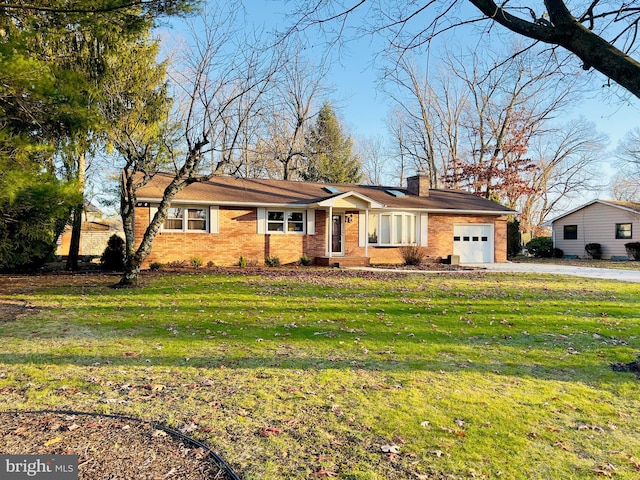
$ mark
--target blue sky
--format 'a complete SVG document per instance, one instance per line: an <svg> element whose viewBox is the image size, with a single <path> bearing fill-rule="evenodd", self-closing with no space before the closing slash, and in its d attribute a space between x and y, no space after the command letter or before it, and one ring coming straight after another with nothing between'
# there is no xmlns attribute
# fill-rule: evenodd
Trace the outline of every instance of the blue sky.
<svg viewBox="0 0 640 480"><path fill-rule="evenodd" d="M356 136L387 136L385 121L390 105L385 95L377 89L377 73L372 66L374 55L383 48L379 40L374 41L369 37L363 37L357 40L351 40L341 52L340 61L334 64L327 79L327 83L336 89L331 98L332 102L337 108L342 121L348 126L351 133ZM566 112L566 120L582 116L595 123L599 131L608 135L611 141L610 149L614 148L618 140L628 131L636 126L640 126L640 100L633 97L624 102L620 100L607 100L599 91L604 81L602 77L596 77L592 91L572 110ZM246 23L262 26L267 30L282 28L290 21L283 15L292 5L281 0L246 0L244 4L246 13ZM309 31L309 44L316 42L320 46L324 41L320 36L312 37L313 32ZM172 30L173 34L180 32L181 28L179 24Z"/></svg>

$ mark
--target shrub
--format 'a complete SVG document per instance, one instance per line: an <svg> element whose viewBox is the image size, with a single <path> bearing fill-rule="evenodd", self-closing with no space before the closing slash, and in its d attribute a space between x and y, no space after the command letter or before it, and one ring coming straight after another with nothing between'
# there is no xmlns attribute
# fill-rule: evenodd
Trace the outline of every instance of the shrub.
<svg viewBox="0 0 640 480"><path fill-rule="evenodd" d="M202 258L198 257L192 257L189 262L192 268L197 269L201 267L202 267L203 263L204 263Z"/></svg>
<svg viewBox="0 0 640 480"><path fill-rule="evenodd" d="M300 257L299 263L303 266L307 266L311 265L313 259L305 254L304 254Z"/></svg>
<svg viewBox="0 0 640 480"><path fill-rule="evenodd" d="M105 270L121 271L124 269L125 261L125 241L118 235L114 234L109 239L107 245L100 258L101 267Z"/></svg>
<svg viewBox="0 0 640 480"><path fill-rule="evenodd" d="M526 245L527 250L534 256L538 258L551 258L553 253L553 239L550 237L536 237L529 241Z"/></svg>
<svg viewBox="0 0 640 480"><path fill-rule="evenodd" d="M627 253L630 258L632 258L637 261L640 260L640 242L631 242L624 245Z"/></svg>
<svg viewBox="0 0 640 480"><path fill-rule="evenodd" d="M212 261L208 261L210 262L207 262L207 268L213 268L215 265L216 264Z"/></svg>
<svg viewBox="0 0 640 480"><path fill-rule="evenodd" d="M167 267L177 269L183 269L188 267L189 266L186 260L175 260L177 261L173 261L166 264Z"/></svg>
<svg viewBox="0 0 640 480"><path fill-rule="evenodd" d="M165 265L163 263L159 262L154 262L149 265L150 270L155 271L162 269Z"/></svg>
<svg viewBox="0 0 640 480"><path fill-rule="evenodd" d="M242 256L240 256L237 264L240 268L244 268L247 266L247 262L245 258Z"/></svg>
<svg viewBox="0 0 640 480"><path fill-rule="evenodd" d="M553 257L556 258L563 258L564 256L564 251L561 249L557 248L553 248Z"/></svg>
<svg viewBox="0 0 640 480"><path fill-rule="evenodd" d="M265 265L269 266L270 267L275 267L280 265L280 261L279 257L275 256L267 256L269 257L265 257Z"/></svg>
<svg viewBox="0 0 640 480"><path fill-rule="evenodd" d="M520 222L516 219L507 223L507 254L510 259L520 254L522 249L521 237L520 228Z"/></svg>
<svg viewBox="0 0 640 480"><path fill-rule="evenodd" d="M427 257L427 253L425 248L415 245L409 245L400 247L399 251L404 261L404 265L421 265L425 261Z"/></svg>
<svg viewBox="0 0 640 480"><path fill-rule="evenodd" d="M602 257L602 251L601 244L597 243L589 243L585 245L585 251L594 259L601 259Z"/></svg>

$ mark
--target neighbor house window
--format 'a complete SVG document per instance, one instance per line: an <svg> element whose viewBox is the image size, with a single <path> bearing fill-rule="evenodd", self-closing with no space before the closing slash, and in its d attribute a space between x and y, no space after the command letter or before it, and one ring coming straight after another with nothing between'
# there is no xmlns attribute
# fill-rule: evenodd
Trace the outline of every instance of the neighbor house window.
<svg viewBox="0 0 640 480"><path fill-rule="evenodd" d="M616 229L615 238L618 239L631 239L632 237L632 224L630 223L619 223L617 224L616 225Z"/></svg>
<svg viewBox="0 0 640 480"><path fill-rule="evenodd" d="M207 231L207 208L170 207L167 214L167 217L164 223L164 230L183 231Z"/></svg>
<svg viewBox="0 0 640 480"><path fill-rule="evenodd" d="M389 213L387 214L370 214L369 219L369 234L368 238L370 244L385 245L404 245L416 243L417 218L416 215L403 213Z"/></svg>
<svg viewBox="0 0 640 480"><path fill-rule="evenodd" d="M576 225L565 225L564 228L564 234L563 238L566 240L576 240L578 237L578 226Z"/></svg>
<svg viewBox="0 0 640 480"><path fill-rule="evenodd" d="M305 212L287 211L267 211L267 233L283 233L287 232L292 233L304 233L305 229Z"/></svg>

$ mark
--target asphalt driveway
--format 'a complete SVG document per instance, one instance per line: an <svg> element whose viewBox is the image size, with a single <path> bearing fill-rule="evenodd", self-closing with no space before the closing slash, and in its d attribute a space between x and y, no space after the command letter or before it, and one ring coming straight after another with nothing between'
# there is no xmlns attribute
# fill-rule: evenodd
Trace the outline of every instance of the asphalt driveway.
<svg viewBox="0 0 640 480"><path fill-rule="evenodd" d="M514 273L530 273L553 274L566 275L589 278L615 280L640 283L640 270L627 270L587 267L571 266L549 264L517 263L507 262L508 263L477 264L469 265L475 268L484 269L490 271Z"/></svg>

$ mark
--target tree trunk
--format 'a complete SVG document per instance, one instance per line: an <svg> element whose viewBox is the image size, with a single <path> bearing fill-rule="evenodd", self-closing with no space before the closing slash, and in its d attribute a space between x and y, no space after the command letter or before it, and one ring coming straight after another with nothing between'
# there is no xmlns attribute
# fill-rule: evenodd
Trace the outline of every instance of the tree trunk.
<svg viewBox="0 0 640 480"><path fill-rule="evenodd" d="M68 256L65 269L71 271L77 271L79 267L79 253L81 237L82 218L84 210L84 205L80 204L73 209L72 216L72 232Z"/></svg>
<svg viewBox="0 0 640 480"><path fill-rule="evenodd" d="M136 255L132 258L128 258L125 264L125 268L120 280L116 286L118 287L137 286L139 277L140 269L141 262L138 261Z"/></svg>
<svg viewBox="0 0 640 480"><path fill-rule="evenodd" d="M78 271L79 253L81 238L82 217L84 210L84 194L85 178L86 160L84 152L83 152L78 155L77 176L78 184L80 192L83 196L82 202L73 209L72 228L72 234L66 266L66 270L74 271Z"/></svg>

